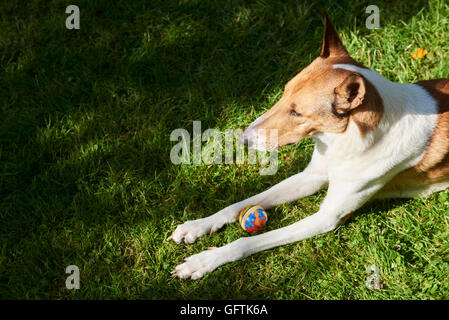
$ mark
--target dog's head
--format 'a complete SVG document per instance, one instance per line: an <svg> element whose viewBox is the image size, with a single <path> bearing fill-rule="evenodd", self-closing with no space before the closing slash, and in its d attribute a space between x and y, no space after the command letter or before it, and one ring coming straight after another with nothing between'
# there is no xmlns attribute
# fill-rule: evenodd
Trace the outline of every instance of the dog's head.
<svg viewBox="0 0 449 320"><path fill-rule="evenodd" d="M281 99L269 110L253 122L241 135L241 141L248 146L261 150L269 150L286 145L295 144L303 138L319 133L344 133L352 116L357 112L373 109L369 104L373 102L370 96L376 90L361 75L355 72L339 68L334 68L334 64L351 64L362 67L352 59L340 40L326 13L324 14L325 26L321 53L315 60L287 83ZM277 139L272 138L272 131L276 129Z"/></svg>

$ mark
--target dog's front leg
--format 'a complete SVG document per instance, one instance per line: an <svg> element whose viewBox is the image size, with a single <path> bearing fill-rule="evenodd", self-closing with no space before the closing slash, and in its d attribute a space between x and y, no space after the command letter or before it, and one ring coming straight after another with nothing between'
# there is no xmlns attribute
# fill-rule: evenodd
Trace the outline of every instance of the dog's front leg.
<svg viewBox="0 0 449 320"><path fill-rule="evenodd" d="M172 274L181 278L189 278L196 279L201 278L204 274L212 271L221 265L229 262L238 260L263 250L298 241L323 233L330 231L334 229L347 218L348 214L356 210L366 202L382 185L371 185L367 188L343 184L341 185L335 185L329 188L328 193L318 212L289 226L252 237L241 238L225 246L201 252L186 259L185 262L177 266Z"/></svg>
<svg viewBox="0 0 449 320"><path fill-rule="evenodd" d="M313 162L313 158L311 164L302 172L282 181L271 188L261 193L242 201L229 206L213 215L208 217L196 220L188 221L178 226L171 236L167 240L173 239L177 244L183 242L192 243L199 237L207 233L213 233L223 226L224 224L234 222L238 216L239 212L248 205L259 205L267 209L279 204L296 200L314 193L327 184L327 175L325 170L316 166L317 161Z"/></svg>

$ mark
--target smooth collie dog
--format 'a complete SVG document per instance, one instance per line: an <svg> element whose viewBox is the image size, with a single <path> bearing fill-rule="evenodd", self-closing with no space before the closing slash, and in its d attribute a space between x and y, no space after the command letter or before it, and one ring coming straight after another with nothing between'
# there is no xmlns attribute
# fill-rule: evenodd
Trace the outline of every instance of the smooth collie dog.
<svg viewBox="0 0 449 320"><path fill-rule="evenodd" d="M314 137L315 147L311 161L305 170L246 200L233 204L206 218L186 222L178 226L169 238L177 242L193 243L199 236L216 231L224 225L236 221L240 210L249 205L258 205L268 208L308 196L327 186L327 194L317 213L286 227L250 237L241 238L224 246L207 250L189 257L172 272L173 276L196 279L224 264L244 258L257 252L304 239L333 230L370 199L425 196L449 187L449 79L428 80L412 84L394 83L353 60L343 45L325 13L325 28L320 56L287 83L282 97L275 105L250 125L241 135L241 141L248 146L261 150L271 150L285 145L296 144L304 137ZM277 130L277 140L270 139L270 130Z"/></svg>

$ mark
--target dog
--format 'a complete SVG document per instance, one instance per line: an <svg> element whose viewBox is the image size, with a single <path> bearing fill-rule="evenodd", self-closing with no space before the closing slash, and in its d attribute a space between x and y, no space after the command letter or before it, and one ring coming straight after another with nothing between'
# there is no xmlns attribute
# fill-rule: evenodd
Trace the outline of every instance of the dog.
<svg viewBox="0 0 449 320"><path fill-rule="evenodd" d="M224 264L244 258L257 252L301 240L333 230L348 219L352 213L370 200L382 198L403 198L425 196L449 187L449 79L426 80L411 84L396 83L386 79L376 72L358 63L351 57L339 38L326 13L324 13L325 28L320 56L288 82L281 98L272 108L253 122L241 135L241 141L248 146L261 150L270 150L286 145L296 144L305 137L312 137L316 143L310 163L303 171L250 198L231 205L209 217L186 222L178 226L168 240L191 243L204 234L215 232L225 224L234 222L242 209L249 205L258 205L268 208L305 197L327 187L327 194L317 212L291 225L254 236L241 238L224 246L207 250L189 257L176 267L171 275L183 278L198 279ZM269 132L277 130L277 139L269 139Z"/></svg>

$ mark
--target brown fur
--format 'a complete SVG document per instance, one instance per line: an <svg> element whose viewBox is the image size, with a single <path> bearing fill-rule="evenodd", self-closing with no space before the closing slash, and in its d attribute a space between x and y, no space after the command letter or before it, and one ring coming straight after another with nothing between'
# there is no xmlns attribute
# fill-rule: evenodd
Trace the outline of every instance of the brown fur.
<svg viewBox="0 0 449 320"><path fill-rule="evenodd" d="M415 169L425 174L426 178L432 180L447 176L449 173L449 79L438 79L440 80L421 81L417 83L424 88L437 100L439 109L439 114L436 127L431 138L429 146L420 162L415 167Z"/></svg>
<svg viewBox="0 0 449 320"><path fill-rule="evenodd" d="M323 36L323 40L321 52L319 57L326 58L333 56L349 56L349 55L346 49L343 45L339 38L337 33L330 20L326 12L324 12L325 28Z"/></svg>
<svg viewBox="0 0 449 320"><path fill-rule="evenodd" d="M355 122L359 129L363 138L368 132L374 130L379 124L381 120L383 113L384 109L383 102L378 92L375 88L369 81L364 81L366 82L367 90L366 97L363 104L359 107L354 110L351 115L351 120Z"/></svg>

